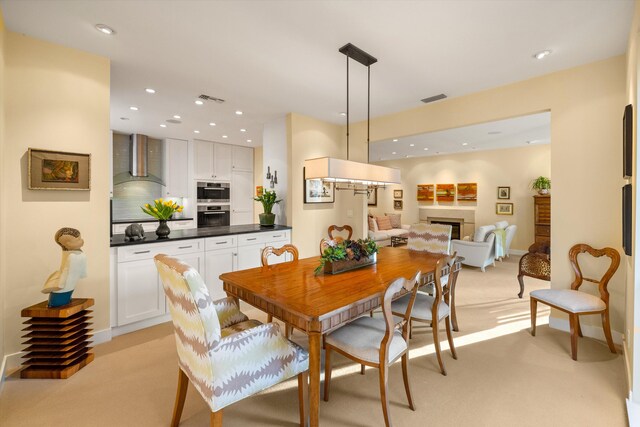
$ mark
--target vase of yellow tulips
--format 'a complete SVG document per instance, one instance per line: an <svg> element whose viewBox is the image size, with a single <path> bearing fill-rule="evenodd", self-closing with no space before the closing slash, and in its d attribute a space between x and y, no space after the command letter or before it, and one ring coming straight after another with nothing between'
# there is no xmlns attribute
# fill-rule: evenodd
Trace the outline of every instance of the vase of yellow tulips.
<svg viewBox="0 0 640 427"><path fill-rule="evenodd" d="M157 238L167 238L170 233L170 229L167 224L167 220L176 212L180 213L183 211L183 207L172 201L160 199L155 199L153 205L148 203L141 207L145 213L159 220L159 226L156 231Z"/></svg>

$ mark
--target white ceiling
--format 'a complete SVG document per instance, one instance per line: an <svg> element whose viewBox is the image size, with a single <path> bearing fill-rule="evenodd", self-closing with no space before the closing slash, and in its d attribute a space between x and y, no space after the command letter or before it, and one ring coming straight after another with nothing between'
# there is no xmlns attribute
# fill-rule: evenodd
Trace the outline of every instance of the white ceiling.
<svg viewBox="0 0 640 427"><path fill-rule="evenodd" d="M139 132L155 137L197 138L249 145L261 145L263 124L293 111L335 123L346 122L338 113L346 110L345 58L337 49L349 41L380 59L372 68L371 112L373 117L421 106L420 99L440 93L455 97L625 53L634 4L632 0L584 0L332 1L180 1L0 0L8 29L111 58L111 125L114 130L128 133ZM352 61L351 72L352 122L366 118L366 68ZM196 106L193 102L200 93L225 99L227 103ZM110 25L118 34L107 37L93 28L98 23ZM182 115L182 125L158 126L175 114ZM532 59L533 53L549 48L554 52L543 60ZM145 94L146 86L157 90L156 95ZM236 108L245 112L241 117L234 114ZM128 108L132 105L140 108L136 113Z"/></svg>
<svg viewBox="0 0 640 427"><path fill-rule="evenodd" d="M370 162L377 162L383 160L401 159L409 157L423 157L458 153L463 152L489 150L529 146L533 144L539 145L551 143L550 134L551 114L547 112L475 125L411 136L394 140L385 140L370 144Z"/></svg>

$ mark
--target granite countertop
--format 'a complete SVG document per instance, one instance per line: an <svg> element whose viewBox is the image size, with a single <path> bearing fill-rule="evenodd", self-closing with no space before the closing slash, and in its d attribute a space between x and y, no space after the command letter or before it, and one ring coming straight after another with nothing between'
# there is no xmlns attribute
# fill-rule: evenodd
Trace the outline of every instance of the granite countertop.
<svg viewBox="0 0 640 427"><path fill-rule="evenodd" d="M263 227L258 224L213 227L178 230L172 230L170 234L167 238L159 239L154 232L145 232L145 240L138 240L130 242L125 241L125 234L115 234L111 239L110 247L118 247L143 244L156 243L165 243L175 241L202 238L261 232L270 232L286 230L290 230L291 227L283 225L276 225L272 227Z"/></svg>
<svg viewBox="0 0 640 427"><path fill-rule="evenodd" d="M111 225L116 224L140 223L146 223L157 222L160 220L153 218L148 218L143 219L137 219L113 220ZM187 217L183 218L173 218L166 220L169 221L185 221L192 220L195 218L190 218Z"/></svg>

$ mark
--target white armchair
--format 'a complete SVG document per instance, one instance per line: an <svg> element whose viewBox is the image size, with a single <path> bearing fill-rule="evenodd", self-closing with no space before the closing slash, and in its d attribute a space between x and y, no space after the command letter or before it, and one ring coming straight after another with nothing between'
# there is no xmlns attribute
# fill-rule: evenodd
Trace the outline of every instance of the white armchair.
<svg viewBox="0 0 640 427"><path fill-rule="evenodd" d="M485 271L485 267L495 263L495 235L493 232L496 226L491 225L479 227L474 236L474 241L458 240L451 241L451 251L464 258L461 262L466 265L481 268L482 273Z"/></svg>
<svg viewBox="0 0 640 427"><path fill-rule="evenodd" d="M509 225L505 230L506 234L505 254L508 259L509 255L510 247L517 230L517 225L513 224Z"/></svg>

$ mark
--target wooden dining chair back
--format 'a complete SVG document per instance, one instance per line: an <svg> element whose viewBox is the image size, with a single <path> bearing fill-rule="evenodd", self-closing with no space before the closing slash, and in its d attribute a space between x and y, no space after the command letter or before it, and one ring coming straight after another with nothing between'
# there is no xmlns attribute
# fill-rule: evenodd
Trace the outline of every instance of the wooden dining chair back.
<svg viewBox="0 0 640 427"><path fill-rule="evenodd" d="M450 301L452 301L451 295L454 290L455 282L452 271L456 260L456 254L449 256L444 256L437 261L432 290L432 295L421 291L417 293L414 304L407 296L398 299L392 303L392 311L395 316L403 316L411 306L409 322L410 338L412 334L412 322L417 321L427 323L431 325L438 363L442 374L447 375L441 353L439 335L439 321L444 320L450 350L453 358L457 359L452 333L451 310Z"/></svg>
<svg viewBox="0 0 640 427"><path fill-rule="evenodd" d="M618 268L620 263L620 255L614 248L606 247L602 249L596 249L586 244L576 244L569 250L569 259L576 277L571 285L571 289L543 289L530 292L531 318L531 334L535 336L536 326L537 303L540 302L569 314L571 345L571 354L573 359L577 361L577 345L578 337L582 337L579 319L579 315L596 314L601 314L604 334L609 348L612 353L616 353L611 333L609 315L609 293L607 289L608 284ZM598 279L584 277L577 257L583 253L595 258L605 256L610 259L609 265L603 275ZM585 281L598 285L599 297L579 290Z"/></svg>
<svg viewBox="0 0 640 427"><path fill-rule="evenodd" d="M308 352L285 338L276 325L249 320L239 309L233 297L212 302L207 288L198 272L175 258L160 253L154 257L156 266L163 285L174 328L179 367L178 385L171 426L179 425L189 383L196 388L211 410L210 421L211 426L221 426L223 408L294 376L298 376L300 424L306 424L305 407L308 365ZM274 366L274 360L278 360L277 367Z"/></svg>
<svg viewBox="0 0 640 427"><path fill-rule="evenodd" d="M265 247L262 251L261 258L261 262L262 266L268 266L269 264L268 259L270 255L277 256L286 256L286 254L291 254L291 261L297 261L299 258L299 253L298 248L291 244L285 244L283 247L277 248L270 246Z"/></svg>
<svg viewBox="0 0 640 427"><path fill-rule="evenodd" d="M325 352L325 373L324 400L328 402L331 378L331 354L333 350L363 365L379 369L380 392L385 426L390 426L388 391L388 366L401 357L405 389L410 409L415 410L409 383L408 366L408 323L420 280L420 271L415 276L409 280L402 278L392 281L387 287L382 297L382 304L383 318L363 316L325 336L324 344ZM392 300L403 288L409 299L406 311L396 323L391 308Z"/></svg>
<svg viewBox="0 0 640 427"><path fill-rule="evenodd" d="M334 225L332 225L328 227L328 235L329 239L335 240L337 239L346 240L350 240L353 234L353 229L351 226L347 225L340 226ZM334 232L341 232L345 230L348 234L346 238L345 238L341 236L334 236Z"/></svg>

